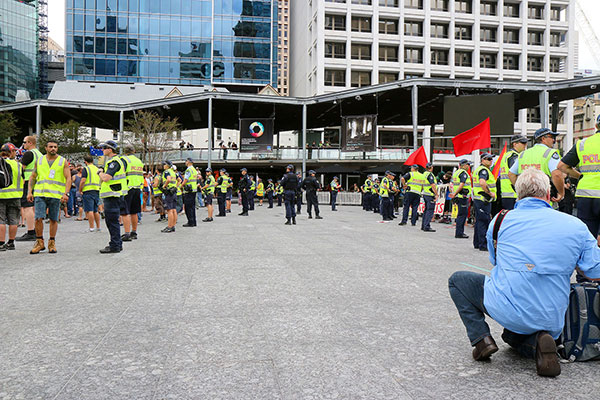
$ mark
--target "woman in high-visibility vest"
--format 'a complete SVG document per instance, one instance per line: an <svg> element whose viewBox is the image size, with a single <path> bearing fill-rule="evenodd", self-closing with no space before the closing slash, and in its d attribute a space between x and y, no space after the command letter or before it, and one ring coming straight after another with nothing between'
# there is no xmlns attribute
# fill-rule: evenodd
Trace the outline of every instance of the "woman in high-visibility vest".
<svg viewBox="0 0 600 400"><path fill-rule="evenodd" d="M262 206L263 204L264 190L264 185L262 181L262 179L258 178L258 183L257 187L256 194L259 199L259 206Z"/></svg>

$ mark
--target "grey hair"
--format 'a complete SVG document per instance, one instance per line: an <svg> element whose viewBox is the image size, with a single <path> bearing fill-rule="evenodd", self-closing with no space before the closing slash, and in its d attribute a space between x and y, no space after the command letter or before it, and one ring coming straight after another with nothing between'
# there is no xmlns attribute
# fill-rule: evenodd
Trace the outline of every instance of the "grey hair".
<svg viewBox="0 0 600 400"><path fill-rule="evenodd" d="M541 198L545 199L550 191L550 181L547 175L542 171L532 167L524 170L519 176L516 182L515 189L519 200L529 197Z"/></svg>

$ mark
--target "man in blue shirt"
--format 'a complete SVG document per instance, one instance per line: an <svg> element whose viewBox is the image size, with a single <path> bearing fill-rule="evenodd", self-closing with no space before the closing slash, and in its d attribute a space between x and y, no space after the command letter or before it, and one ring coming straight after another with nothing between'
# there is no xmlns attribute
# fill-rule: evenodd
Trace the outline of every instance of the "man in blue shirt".
<svg viewBox="0 0 600 400"><path fill-rule="evenodd" d="M550 205L550 185L547 176L540 170L531 168L523 171L516 183L518 199L515 209L509 212L504 219L499 230L496 249L494 248L493 233L496 217L490 224L487 234L487 244L493 269L490 277L477 273L462 271L454 273L449 280L449 291L467 331L471 343L474 347L473 356L476 361L487 359L498 350L485 319L485 313L504 327L503 340L525 357L536 359L537 373L542 376L558 376L560 371L555 342L562 332L569 300L570 278L576 266L589 278L600 278L600 250L595 239L580 220L570 215L553 210Z"/></svg>

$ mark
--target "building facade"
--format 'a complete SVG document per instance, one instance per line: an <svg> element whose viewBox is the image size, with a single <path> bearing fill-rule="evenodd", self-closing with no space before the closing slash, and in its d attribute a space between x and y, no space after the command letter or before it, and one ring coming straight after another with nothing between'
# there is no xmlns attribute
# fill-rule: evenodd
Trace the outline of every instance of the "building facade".
<svg viewBox="0 0 600 400"><path fill-rule="evenodd" d="M278 77L277 86L279 94L285 96L289 96L289 53L290 43L289 39L290 25L290 12L291 0L278 0L278 7L279 11L278 20L278 35L279 37L277 47L278 71Z"/></svg>
<svg viewBox="0 0 600 400"><path fill-rule="evenodd" d="M31 99L37 98L39 94L38 80L39 76L38 59L38 35L37 0L0 0L0 103L14 102L18 91L26 91Z"/></svg>
<svg viewBox="0 0 600 400"><path fill-rule="evenodd" d="M261 87L267 84L276 86L277 74L277 0L243 0L235 1L209 0L67 0L66 27L66 75L69 80L112 82L136 82L187 85L236 85Z"/></svg>
<svg viewBox="0 0 600 400"><path fill-rule="evenodd" d="M315 0L295 3L292 13L291 43L294 50L291 56L291 96L309 96L357 87L419 77L480 79L526 81L548 81L573 78L575 54L574 9L568 0ZM515 123L515 133L530 132L540 126L540 109L521 110ZM566 135L566 141L572 140L572 103L566 101L560 105L559 130ZM412 144L399 136L389 141L389 145Z"/></svg>

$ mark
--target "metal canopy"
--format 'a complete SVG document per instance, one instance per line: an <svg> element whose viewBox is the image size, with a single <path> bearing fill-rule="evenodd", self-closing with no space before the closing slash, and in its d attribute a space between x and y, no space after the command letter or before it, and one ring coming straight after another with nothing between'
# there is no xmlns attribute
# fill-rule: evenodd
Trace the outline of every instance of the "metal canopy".
<svg viewBox="0 0 600 400"><path fill-rule="evenodd" d="M547 91L550 104L600 92L600 76L545 83L534 83L505 81L459 80L423 78L400 81L349 90L307 98L284 97L237 93L207 92L119 105L96 102L74 102L54 100L36 100L0 106L0 111L10 111L16 116L24 133L31 127L36 127L36 108L40 107L41 125L46 126L52 122L64 122L75 120L87 126L119 130L120 112L126 120L136 110L152 110L166 117L177 117L184 130L208 128L208 99L212 98L213 123L216 128L238 129L238 118L243 117L275 117L275 131L300 130L302 126L302 107L306 104L307 112L306 127L310 129L332 126L339 126L342 116L372 114L378 114L378 125L413 125L412 115L411 94L413 87L418 87L418 125L443 124L443 96L487 94L511 92L515 97L515 110L540 106L540 95Z"/></svg>

